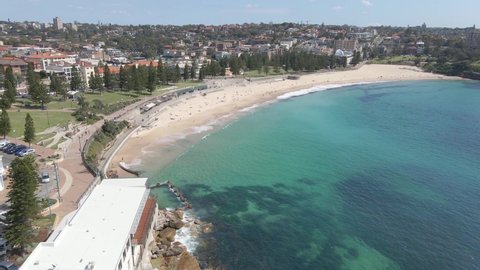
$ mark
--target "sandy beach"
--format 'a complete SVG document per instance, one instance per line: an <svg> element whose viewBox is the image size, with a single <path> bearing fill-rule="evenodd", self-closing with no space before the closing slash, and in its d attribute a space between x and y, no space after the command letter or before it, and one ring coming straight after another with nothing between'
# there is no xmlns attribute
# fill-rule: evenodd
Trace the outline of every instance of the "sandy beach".
<svg viewBox="0 0 480 270"><path fill-rule="evenodd" d="M118 167L119 162L134 165L141 163L141 158L149 147L159 146L164 139L191 133L197 133L201 131L201 127L213 120L229 114L234 113L246 108L272 100L276 100L282 94L318 86L343 85L348 84L382 82L421 80L453 79L442 75L426 73L415 67L387 65L364 65L358 69L346 71L334 71L303 75L297 80L289 80L279 77L255 81L248 81L244 79L217 79L210 82L207 94L195 93L179 97L156 109L156 113L144 121L148 123L147 127L142 127L129 138L113 158L109 168L116 171L121 177L130 175Z"/></svg>

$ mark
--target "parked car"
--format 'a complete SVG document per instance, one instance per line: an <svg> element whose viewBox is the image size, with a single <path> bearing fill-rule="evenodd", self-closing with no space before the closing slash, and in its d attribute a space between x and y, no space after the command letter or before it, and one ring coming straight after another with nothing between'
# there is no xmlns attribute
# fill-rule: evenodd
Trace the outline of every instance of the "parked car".
<svg viewBox="0 0 480 270"><path fill-rule="evenodd" d="M46 183L50 182L50 180L49 173L45 171L43 172L42 172L40 176L40 180L42 183Z"/></svg>
<svg viewBox="0 0 480 270"><path fill-rule="evenodd" d="M4 152L8 154L12 154L18 146L19 145L12 145L12 146L7 148Z"/></svg>
<svg viewBox="0 0 480 270"><path fill-rule="evenodd" d="M28 147L24 145L20 145L14 150L13 154L18 155L18 153L19 153L24 150L27 149L28 149Z"/></svg>
<svg viewBox="0 0 480 270"><path fill-rule="evenodd" d="M5 152L8 154L14 154L18 151L25 149L27 147L24 145L18 145L15 147L11 148Z"/></svg>
<svg viewBox="0 0 480 270"><path fill-rule="evenodd" d="M16 147L16 144L14 143L10 143L8 144L4 147L2 149L3 152L7 153L7 151L11 148Z"/></svg>
<svg viewBox="0 0 480 270"><path fill-rule="evenodd" d="M1 140L0 143L0 148L5 146L9 144L10 142L8 140L4 139L5 140Z"/></svg>
<svg viewBox="0 0 480 270"><path fill-rule="evenodd" d="M23 157L29 154L33 154L35 153L35 149L30 148L26 148L28 149L25 149L16 154L18 156Z"/></svg>

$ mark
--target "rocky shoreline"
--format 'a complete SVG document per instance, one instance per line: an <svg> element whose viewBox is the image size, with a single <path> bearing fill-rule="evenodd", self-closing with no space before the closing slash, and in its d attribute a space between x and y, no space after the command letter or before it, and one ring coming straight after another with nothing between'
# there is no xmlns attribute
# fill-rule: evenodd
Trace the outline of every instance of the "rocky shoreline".
<svg viewBox="0 0 480 270"><path fill-rule="evenodd" d="M212 233L213 229L213 224L209 223L205 223L200 220L192 218L184 213L184 209L176 209L172 210L164 209L160 209L156 218L155 229L153 233L155 241L150 245L151 262L154 269L163 270L199 270L201 269L197 258L191 254L193 247L188 247L188 243L181 243L178 238L180 238L180 234L187 234L186 238L196 238L202 234Z"/></svg>

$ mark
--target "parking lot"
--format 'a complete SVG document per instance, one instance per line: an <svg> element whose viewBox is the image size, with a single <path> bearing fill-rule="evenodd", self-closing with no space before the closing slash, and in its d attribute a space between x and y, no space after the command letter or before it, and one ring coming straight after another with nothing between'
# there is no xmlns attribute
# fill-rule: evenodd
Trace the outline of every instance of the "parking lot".
<svg viewBox="0 0 480 270"><path fill-rule="evenodd" d="M39 184L37 192L37 196L40 198L47 198L48 194L52 194L57 192L56 174L53 166L49 165L44 165L38 168L39 173L39 179L38 177ZM0 150L0 155L2 158L4 168L9 168L11 163L17 156L14 154L8 154ZM42 183L40 177L41 172L48 172L50 180L48 183ZM0 196L0 204L5 204L6 200L7 193L5 189ZM5 180L4 186L7 187L10 181Z"/></svg>

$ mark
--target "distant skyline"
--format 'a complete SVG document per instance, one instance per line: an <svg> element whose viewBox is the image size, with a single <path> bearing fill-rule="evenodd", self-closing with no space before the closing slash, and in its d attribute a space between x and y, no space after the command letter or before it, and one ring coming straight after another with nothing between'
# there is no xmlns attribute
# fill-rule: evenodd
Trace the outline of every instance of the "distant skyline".
<svg viewBox="0 0 480 270"><path fill-rule="evenodd" d="M265 0L261 1L243 0L232 1L202 0L167 1L161 0L138 0L134 1L118 0L0 0L0 20L52 22L54 17L58 16L65 22L100 23L125 24L173 24L177 25L192 24L219 24L261 22L267 23L298 22L317 24L325 23L338 25L345 24L362 26L390 25L395 26L420 25L425 22L429 27L469 27L480 24L478 13L480 9L480 0L460 0L454 1L436 0L404 0L400 1L390 0L308 0L287 1L283 0Z"/></svg>

